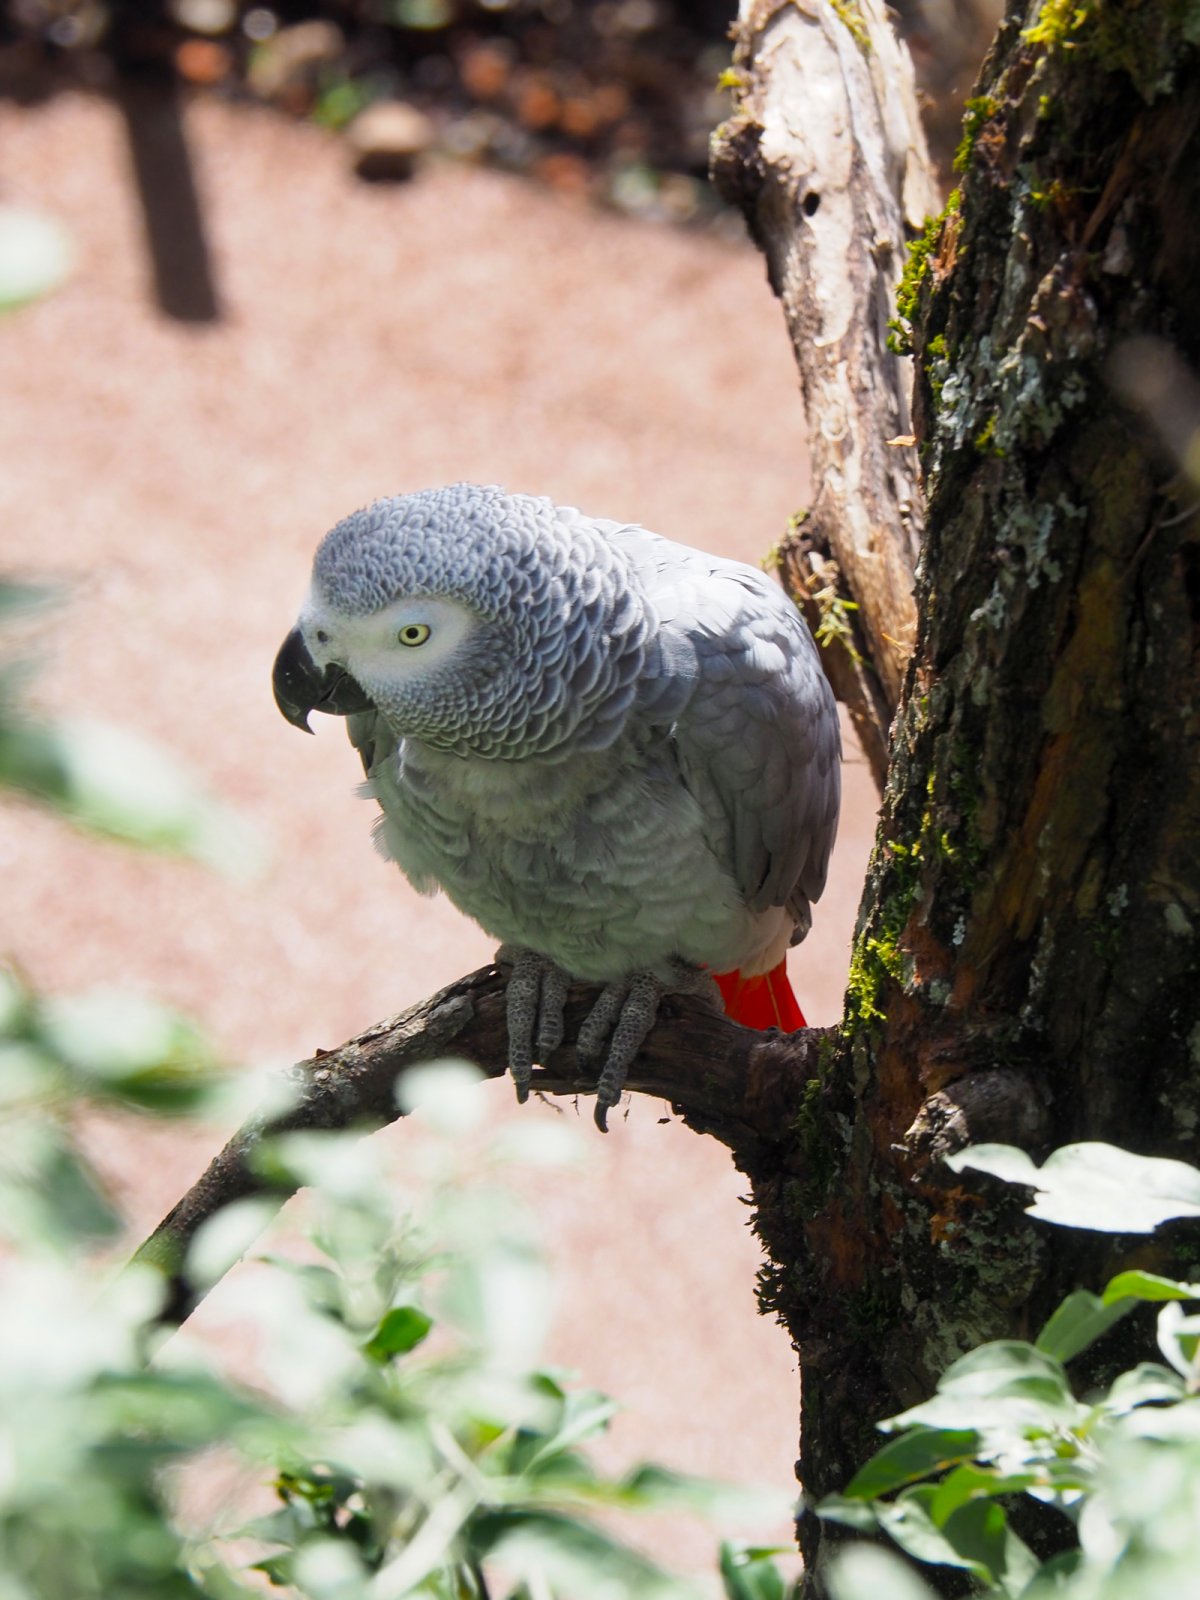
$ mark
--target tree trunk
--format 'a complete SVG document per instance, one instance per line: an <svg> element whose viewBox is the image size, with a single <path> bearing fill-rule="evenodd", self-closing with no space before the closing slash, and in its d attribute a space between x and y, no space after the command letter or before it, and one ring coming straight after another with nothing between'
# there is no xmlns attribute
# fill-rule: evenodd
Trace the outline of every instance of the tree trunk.
<svg viewBox="0 0 1200 1600"><path fill-rule="evenodd" d="M1200 1119L1200 532L1197 515L1200 412L1180 421L1189 390L1179 363L1200 368L1200 34L1188 6L1107 0L1077 7L1015 0L969 104L961 186L913 271L916 428L926 486L926 529L917 582L917 635L892 736L883 810L856 937L844 1025L804 1097L785 1158L752 1172L760 1231L772 1262L763 1295L794 1335L803 1373L800 1473L810 1497L841 1488L878 1442L874 1422L926 1396L948 1360L984 1339L1032 1335L1060 1295L1133 1259L1162 1261L1169 1246L1044 1228L1027 1220L1013 1191L948 1178L938 1158L968 1141L1018 1142L1038 1157L1062 1142L1100 1138L1143 1152L1197 1160ZM801 1526L811 1595L821 1594L830 1534L811 1516ZM1172 435L1191 449L1191 479L1171 453ZM758 238L775 225L758 213Z"/></svg>

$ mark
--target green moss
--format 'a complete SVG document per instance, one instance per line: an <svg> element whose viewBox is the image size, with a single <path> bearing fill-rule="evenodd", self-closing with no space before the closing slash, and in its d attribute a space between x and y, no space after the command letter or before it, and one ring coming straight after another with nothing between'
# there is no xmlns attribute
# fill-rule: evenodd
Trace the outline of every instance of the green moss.
<svg viewBox="0 0 1200 1600"><path fill-rule="evenodd" d="M940 404L949 358L949 352L945 336L940 334L929 340L925 348L925 373L936 405Z"/></svg>
<svg viewBox="0 0 1200 1600"><path fill-rule="evenodd" d="M948 218L959 213L961 198L957 188L952 191L942 212L927 219L921 234L909 243L907 258L895 295L896 317L889 320L888 348L897 354L912 354L912 320L916 311L922 283L929 269L930 258L939 244L943 227Z"/></svg>
<svg viewBox="0 0 1200 1600"><path fill-rule="evenodd" d="M983 428L975 438L974 447L979 454L1003 458L1007 453L995 443L996 418L994 415L989 417Z"/></svg>
<svg viewBox="0 0 1200 1600"><path fill-rule="evenodd" d="M953 748L948 776L950 799L955 816L955 838L954 855L960 866L974 871L982 863L985 853L978 822L981 794L978 751L959 741Z"/></svg>
<svg viewBox="0 0 1200 1600"><path fill-rule="evenodd" d="M984 126L995 114L998 108L996 99L988 94L968 99L965 103L962 124L962 135L953 160L953 169L957 172L966 172L979 134Z"/></svg>
<svg viewBox="0 0 1200 1600"><path fill-rule="evenodd" d="M855 665L861 665L864 659L855 645L851 614L859 609L858 604L839 595L833 584L829 584L812 596L820 611L820 619L813 636L817 644L823 648L830 648L835 642L840 643Z"/></svg>
<svg viewBox="0 0 1200 1600"><path fill-rule="evenodd" d="M900 941L919 894L922 846L919 841L909 846L893 839L884 846L889 859L890 877L889 891L872 926L864 930L856 937L852 949L847 990L847 1025L869 1024L885 1017L880 1001L887 986L903 982L903 952Z"/></svg>
<svg viewBox="0 0 1200 1600"><path fill-rule="evenodd" d="M812 1078L806 1085L799 1111L793 1125L796 1146L803 1156L804 1176L789 1182L787 1192L790 1210L807 1218L817 1213L824 1203L838 1165L833 1157L821 1108L822 1088L820 1079Z"/></svg>
<svg viewBox="0 0 1200 1600"><path fill-rule="evenodd" d="M1035 175L1031 175L1028 199L1033 208L1043 211L1057 210L1065 213L1077 195L1081 192L1079 188L1068 185L1056 176L1043 186L1039 185Z"/></svg>
<svg viewBox="0 0 1200 1600"><path fill-rule="evenodd" d="M868 1024L883 1019L886 1015L879 1003L880 993L887 970L878 960L874 941L857 938L852 948L847 987L847 1022L857 1024Z"/></svg>
<svg viewBox="0 0 1200 1600"><path fill-rule="evenodd" d="M1124 0L1045 0L1038 18L1022 37L1052 53L1078 50L1108 71L1125 73L1148 104L1173 90L1182 72L1196 70L1191 48L1200 45L1200 0Z"/></svg>
<svg viewBox="0 0 1200 1600"><path fill-rule="evenodd" d="M1083 26L1089 15L1089 6L1074 0L1044 0L1037 22L1025 31L1023 37L1032 43L1040 45L1048 50L1073 49L1077 41L1071 37Z"/></svg>
<svg viewBox="0 0 1200 1600"><path fill-rule="evenodd" d="M776 571L781 563L783 546L790 539L796 536L810 516L810 508L802 508L788 517L784 535L770 547L761 559L759 564L765 571Z"/></svg>
<svg viewBox="0 0 1200 1600"><path fill-rule="evenodd" d="M869 34L862 13L856 0L829 0L834 12L850 34L861 53L865 56L869 56L871 52L871 44Z"/></svg>
<svg viewBox="0 0 1200 1600"><path fill-rule="evenodd" d="M1153 6L1132 4L1118 5L1109 2L1094 5L1088 17L1094 24L1086 40L1088 52L1105 70L1125 73L1148 104L1172 91L1182 72L1194 72L1196 66L1190 46L1200 45L1200 0L1156 0Z"/></svg>
<svg viewBox="0 0 1200 1600"><path fill-rule="evenodd" d="M809 1220L823 1209L845 1166L847 1139L845 1123L835 1108L836 1093L831 1080L841 1046L841 1035L831 1032L823 1037L820 1044L818 1074L807 1080L791 1128L794 1144L802 1159L801 1174L788 1180L784 1193L784 1202L792 1217L800 1222Z"/></svg>
<svg viewBox="0 0 1200 1600"><path fill-rule="evenodd" d="M976 754L957 745L948 763L940 759L924 780L924 804L912 844L893 839L882 846L887 862L881 867L877 855L872 862L872 875L881 879L880 909L853 942L847 990L846 1029L869 1026L884 1018L887 990L906 981L904 934L928 881L927 868L936 861L936 907L942 919L953 919L955 906L966 907L985 857L978 821L980 793ZM934 916L935 902L930 902L929 913Z"/></svg>
<svg viewBox="0 0 1200 1600"><path fill-rule="evenodd" d="M877 1283L849 1295L845 1302L844 1313L847 1326L855 1335L872 1341L895 1331L898 1294L889 1294L882 1285Z"/></svg>

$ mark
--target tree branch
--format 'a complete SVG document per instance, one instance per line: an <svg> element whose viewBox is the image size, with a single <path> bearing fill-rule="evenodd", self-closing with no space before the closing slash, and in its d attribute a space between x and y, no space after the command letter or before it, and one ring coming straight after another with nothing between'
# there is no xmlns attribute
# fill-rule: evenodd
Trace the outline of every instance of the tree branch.
<svg viewBox="0 0 1200 1600"><path fill-rule="evenodd" d="M809 424L813 482L820 486L803 522L803 549L783 547L782 575L817 632L835 599L858 606L853 633L835 630L826 658L845 656L830 677L853 717L877 781L882 788L889 728L915 635L913 574L921 537L922 509L915 449L902 441L910 435L911 363L886 348L894 293L903 265L905 237L940 207L919 118L911 62L892 31L881 0L808 0L742 0L733 59L740 78L735 114L714 134L712 176L726 198L739 206L766 259L770 282L783 305L797 361Z"/></svg>
<svg viewBox="0 0 1200 1600"><path fill-rule="evenodd" d="M169 1281L168 1297L159 1319L168 1325L184 1321L209 1287L192 1281L186 1265L187 1247L201 1225L225 1205L252 1196L266 1196L282 1205L294 1190L261 1173L257 1159L262 1143L273 1136L303 1130L360 1130L366 1134L400 1117L396 1089L405 1072L448 1056L475 1062L490 1078L504 1075L507 1044L504 977L491 965L470 974L403 1013L382 1022L333 1051L321 1051L290 1069L295 1102L281 1115L253 1118L236 1134L137 1252L135 1259L156 1266ZM627 1089L667 1100L690 1127L726 1143L741 1169L752 1173L785 1137L805 1083L816 1075L819 1044L829 1030L809 1029L788 1035L745 1029L695 998L668 995L662 1002L660 1019L628 1077ZM538 1093L564 1095L594 1092L594 1081L580 1079L571 1042L532 1076ZM579 984L571 989L567 1012L568 1040L572 1040L600 991Z"/></svg>

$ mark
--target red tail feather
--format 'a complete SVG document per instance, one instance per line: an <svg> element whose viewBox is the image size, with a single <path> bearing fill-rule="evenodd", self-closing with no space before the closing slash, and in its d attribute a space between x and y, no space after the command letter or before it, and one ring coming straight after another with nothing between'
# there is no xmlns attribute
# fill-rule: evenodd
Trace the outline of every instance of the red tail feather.
<svg viewBox="0 0 1200 1600"><path fill-rule="evenodd" d="M785 960L781 962L768 973L745 978L738 971L714 976L720 990L726 1013L733 1020L745 1026L762 1030L775 1027L788 1033L808 1026L788 980Z"/></svg>

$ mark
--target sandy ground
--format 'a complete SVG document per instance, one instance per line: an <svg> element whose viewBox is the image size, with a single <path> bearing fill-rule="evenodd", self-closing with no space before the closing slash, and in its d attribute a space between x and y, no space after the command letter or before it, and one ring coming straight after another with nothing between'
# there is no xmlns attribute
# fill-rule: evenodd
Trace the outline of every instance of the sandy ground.
<svg viewBox="0 0 1200 1600"><path fill-rule="evenodd" d="M114 719L169 746L268 840L270 865L252 884L86 839L19 805L0 809L1 948L51 991L111 982L140 986L200 1017L231 1060L297 1058L337 1042L491 957L491 943L443 901L419 901L369 847L369 810L353 794L356 761L334 725L307 741L283 724L270 700L270 661L296 610L315 540L341 514L377 495L465 477L542 493L727 554L757 560L807 496L801 410L782 320L752 249L577 209L510 178L440 167L404 189L367 188L347 176L339 146L318 130L211 103L193 105L188 118L225 316L211 327L179 326L154 308L121 122L106 101L63 95L37 109L0 111L0 195L54 212L75 236L79 263L69 286L0 326L4 405L0 570L70 578L75 594L54 632L40 692L51 707ZM796 1433L796 1368L784 1333L757 1316L752 1292L758 1259L740 1179L723 1151L685 1132L661 1105L640 1101L600 1139L582 1106L585 1164L555 1181L529 1179L556 1271L559 1307L546 1356L620 1396L627 1408L602 1450L610 1464L647 1454L688 1469L790 1485ZM867 771L850 752L844 824L829 889L792 974L812 1022L836 1020L875 804ZM137 1234L152 1225L204 1164L220 1132L183 1135L139 1124L106 1128L99 1148ZM674 1553L704 1560L707 1538L671 1532ZM516 1115L505 1085L487 1089L496 1120ZM387 1131L402 1162L407 1129Z"/></svg>

